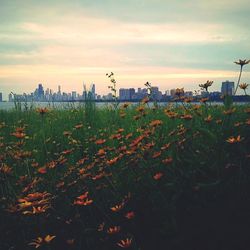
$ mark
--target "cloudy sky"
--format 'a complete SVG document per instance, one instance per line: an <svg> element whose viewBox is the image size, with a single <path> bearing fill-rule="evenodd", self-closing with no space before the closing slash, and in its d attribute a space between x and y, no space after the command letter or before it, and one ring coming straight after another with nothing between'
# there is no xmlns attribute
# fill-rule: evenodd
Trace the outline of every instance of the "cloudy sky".
<svg viewBox="0 0 250 250"><path fill-rule="evenodd" d="M56 89L58 84L62 85L62 90L68 92L74 90L81 92L83 80L86 84L96 83L97 93L107 93L109 83L105 73L113 71L119 87L143 87L144 82L148 81L164 90L176 87L183 87L187 90L197 89L198 84L210 80L214 80L213 90L219 90L223 80L231 80L236 81L239 67L232 62L239 59L250 59L250 36L249 21L250 5L249 0L188 0L80 0L45 0L41 1L29 0L0 0L0 91L6 96L11 91L17 93L30 92L34 90L38 83L42 83L46 87ZM242 80L250 84L250 65L246 65Z"/></svg>

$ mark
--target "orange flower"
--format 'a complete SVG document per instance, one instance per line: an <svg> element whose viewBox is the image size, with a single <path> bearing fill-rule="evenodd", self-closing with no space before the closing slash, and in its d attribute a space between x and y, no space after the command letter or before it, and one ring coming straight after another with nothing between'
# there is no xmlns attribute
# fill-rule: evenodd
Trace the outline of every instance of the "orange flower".
<svg viewBox="0 0 250 250"><path fill-rule="evenodd" d="M121 228L120 226L113 226L115 227L110 227L107 231L108 234L116 234L120 232Z"/></svg>
<svg viewBox="0 0 250 250"><path fill-rule="evenodd" d="M48 235L47 236L43 237L45 238L39 237L31 242L32 243L29 243L30 246L34 246L35 248L39 248L41 246L45 244L49 244L56 236L52 236Z"/></svg>
<svg viewBox="0 0 250 250"><path fill-rule="evenodd" d="M154 159L159 158L157 157L161 156L161 151L157 152L155 152L152 157Z"/></svg>
<svg viewBox="0 0 250 250"><path fill-rule="evenodd" d="M162 178L163 174L164 173L159 172L157 173L152 177L156 180L158 180Z"/></svg>
<svg viewBox="0 0 250 250"><path fill-rule="evenodd" d="M244 138L239 135L238 136L234 138L233 136L229 137L226 141L231 144L237 143L242 141Z"/></svg>
<svg viewBox="0 0 250 250"><path fill-rule="evenodd" d="M119 159L119 157L115 157L112 159L107 161L107 164L110 166L115 164Z"/></svg>
<svg viewBox="0 0 250 250"><path fill-rule="evenodd" d="M1 172L5 174L11 174L12 170L13 169L5 164L3 164L0 168L0 172Z"/></svg>
<svg viewBox="0 0 250 250"><path fill-rule="evenodd" d="M44 174L48 172L47 171L46 167L42 167L37 170L40 174Z"/></svg>
<svg viewBox="0 0 250 250"><path fill-rule="evenodd" d="M124 103L122 106L122 108L127 108L129 105L129 103Z"/></svg>
<svg viewBox="0 0 250 250"><path fill-rule="evenodd" d="M22 132L15 132L10 135L12 135L19 139L25 138L26 134Z"/></svg>
<svg viewBox="0 0 250 250"><path fill-rule="evenodd" d="M121 204L115 205L116 206L109 208L114 212L118 212L123 208L125 204L122 202Z"/></svg>
<svg viewBox="0 0 250 250"><path fill-rule="evenodd" d="M79 129L83 127L83 124L79 124L74 126L75 129Z"/></svg>
<svg viewBox="0 0 250 250"><path fill-rule="evenodd" d="M45 206L32 207L32 211L24 211L22 212L24 215L31 214L29 215L36 214L45 213L50 206L48 205L43 205Z"/></svg>
<svg viewBox="0 0 250 250"><path fill-rule="evenodd" d="M212 120L212 116L211 115L207 115L209 116L205 118L204 121L207 121L205 122L210 123Z"/></svg>
<svg viewBox="0 0 250 250"><path fill-rule="evenodd" d="M116 244L122 248L129 248L131 246L132 242L132 238L127 238L123 240L122 240Z"/></svg>
<svg viewBox="0 0 250 250"><path fill-rule="evenodd" d="M173 159L172 157L169 157L167 158L161 161L163 162L161 163L168 164L172 163Z"/></svg>
<svg viewBox="0 0 250 250"><path fill-rule="evenodd" d="M225 113L223 114L230 115L236 111L236 108L231 108L233 109L229 109L222 112Z"/></svg>
<svg viewBox="0 0 250 250"><path fill-rule="evenodd" d="M169 148L171 144L169 143L166 144L161 147L161 150L165 150Z"/></svg>
<svg viewBox="0 0 250 250"><path fill-rule="evenodd" d="M138 107L136 110L139 112L144 112L145 108L142 106Z"/></svg>
<svg viewBox="0 0 250 250"><path fill-rule="evenodd" d="M153 120L149 125L153 127L159 126L163 124L164 123L160 120Z"/></svg>
<svg viewBox="0 0 250 250"><path fill-rule="evenodd" d="M88 199L88 194L89 192L88 191L83 194L77 197L75 201L74 202L75 205L86 206L87 206L93 203L93 200Z"/></svg>
<svg viewBox="0 0 250 250"><path fill-rule="evenodd" d="M95 144L98 145L104 144L106 141L105 139L99 139L95 141Z"/></svg>
<svg viewBox="0 0 250 250"><path fill-rule="evenodd" d="M184 114L186 115L182 115L181 118L182 119L186 120L190 120L194 117L193 116L189 114Z"/></svg>
<svg viewBox="0 0 250 250"><path fill-rule="evenodd" d="M142 99L142 103L146 104L147 103L151 100L147 97L146 97Z"/></svg>
<svg viewBox="0 0 250 250"><path fill-rule="evenodd" d="M46 108L38 108L37 111L40 115L42 115L46 114L49 110L45 107Z"/></svg>
<svg viewBox="0 0 250 250"><path fill-rule="evenodd" d="M126 213L125 217L128 219L133 219L135 217L135 213L133 211L129 211L131 212Z"/></svg>

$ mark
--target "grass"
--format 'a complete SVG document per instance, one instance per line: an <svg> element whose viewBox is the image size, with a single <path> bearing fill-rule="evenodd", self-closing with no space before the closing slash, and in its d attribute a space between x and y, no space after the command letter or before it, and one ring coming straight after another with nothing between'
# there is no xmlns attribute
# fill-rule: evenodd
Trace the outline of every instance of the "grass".
<svg viewBox="0 0 250 250"><path fill-rule="evenodd" d="M249 197L250 183L250 130L249 105L238 105L227 110L224 106L211 106L207 104L196 105L185 103L181 106L149 107L144 102L136 106L98 109L90 101L86 106L64 110L52 109L0 111L0 231L0 249L31 249L35 247L45 249L130 249L243 249L247 243L249 247L250 203Z"/></svg>

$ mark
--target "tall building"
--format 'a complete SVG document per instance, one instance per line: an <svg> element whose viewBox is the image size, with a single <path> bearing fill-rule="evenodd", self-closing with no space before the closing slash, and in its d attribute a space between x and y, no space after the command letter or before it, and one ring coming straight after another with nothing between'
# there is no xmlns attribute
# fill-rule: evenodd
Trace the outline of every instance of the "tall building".
<svg viewBox="0 0 250 250"><path fill-rule="evenodd" d="M2 102L3 101L2 94L0 91L0 102Z"/></svg>
<svg viewBox="0 0 250 250"><path fill-rule="evenodd" d="M38 97L41 98L44 96L44 90L42 84L39 84L38 87Z"/></svg>
<svg viewBox="0 0 250 250"><path fill-rule="evenodd" d="M77 92L76 91L72 91L71 98L72 96L72 100L77 100Z"/></svg>
<svg viewBox="0 0 250 250"><path fill-rule="evenodd" d="M234 82L231 82L227 80L228 81L222 82L221 91L221 93L224 95L228 95L232 96L234 93Z"/></svg>
<svg viewBox="0 0 250 250"><path fill-rule="evenodd" d="M91 95L91 99L95 99L95 84L91 84L90 91Z"/></svg>
<svg viewBox="0 0 250 250"><path fill-rule="evenodd" d="M122 88L120 89L119 90L119 99L122 100L126 101L127 100L131 100L135 95L135 89L133 88L126 89Z"/></svg>
<svg viewBox="0 0 250 250"><path fill-rule="evenodd" d="M171 89L170 92L171 97L174 97L176 92L176 89Z"/></svg>

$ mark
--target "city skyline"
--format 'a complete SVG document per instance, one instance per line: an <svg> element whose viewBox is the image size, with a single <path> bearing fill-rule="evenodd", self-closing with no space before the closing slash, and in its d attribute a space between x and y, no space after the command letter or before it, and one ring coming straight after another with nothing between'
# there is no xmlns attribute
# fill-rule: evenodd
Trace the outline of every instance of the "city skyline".
<svg viewBox="0 0 250 250"><path fill-rule="evenodd" d="M187 1L133 0L124 1L120 0L94 1L81 0L52 2L47 0L35 3L27 0L19 1L15 0L11 1L1 0L0 19L0 91L4 93L4 100L9 92L14 89L18 92L30 92L38 82L43 82L53 89L60 83L67 92L73 87L80 92L82 79L87 83L95 82L97 91L101 93L108 93L109 82L105 74L111 71L115 72L119 88L133 87L138 88L148 81L162 89L168 88L181 87L192 90L197 89L198 84L213 80L212 90L219 89L221 82L225 80L236 81L238 74L238 65L232 63L239 59L250 59L250 31L247 25L250 5L248 0L233 1L229 0L216 1L194 0ZM249 67L245 67L242 82L250 83L250 74Z"/></svg>
<svg viewBox="0 0 250 250"><path fill-rule="evenodd" d="M90 99L98 101L108 101L115 100L117 97L119 101L139 101L146 97L150 97L151 100L164 101L168 101L175 100L176 96L176 91L179 89L166 89L163 91L160 90L158 86L153 86L149 83L146 83L143 88L137 88L137 90L134 88L117 88L117 96L115 97L111 92L106 95L102 95L96 92L95 83L91 84L89 88L83 83L83 90L79 93L73 89L69 92L64 92L61 85L57 85L57 90L55 90L48 88L41 83L39 83L37 87L33 92L29 93L18 94L13 92L9 93L8 97L8 101L11 102L18 100L18 101L31 102L50 102L73 101L83 101L87 99ZM229 81L227 80L221 83L221 91L209 91L202 86L198 86L201 88L198 90L192 91L183 89L182 95L188 98L191 97L198 98L208 97L215 101L221 100L222 95L228 95L233 96L235 89L235 82ZM237 100L243 100L247 93L248 92L244 92L244 95L238 95L239 99ZM2 94L0 91L0 102L2 102ZM150 89L147 87L150 86Z"/></svg>

